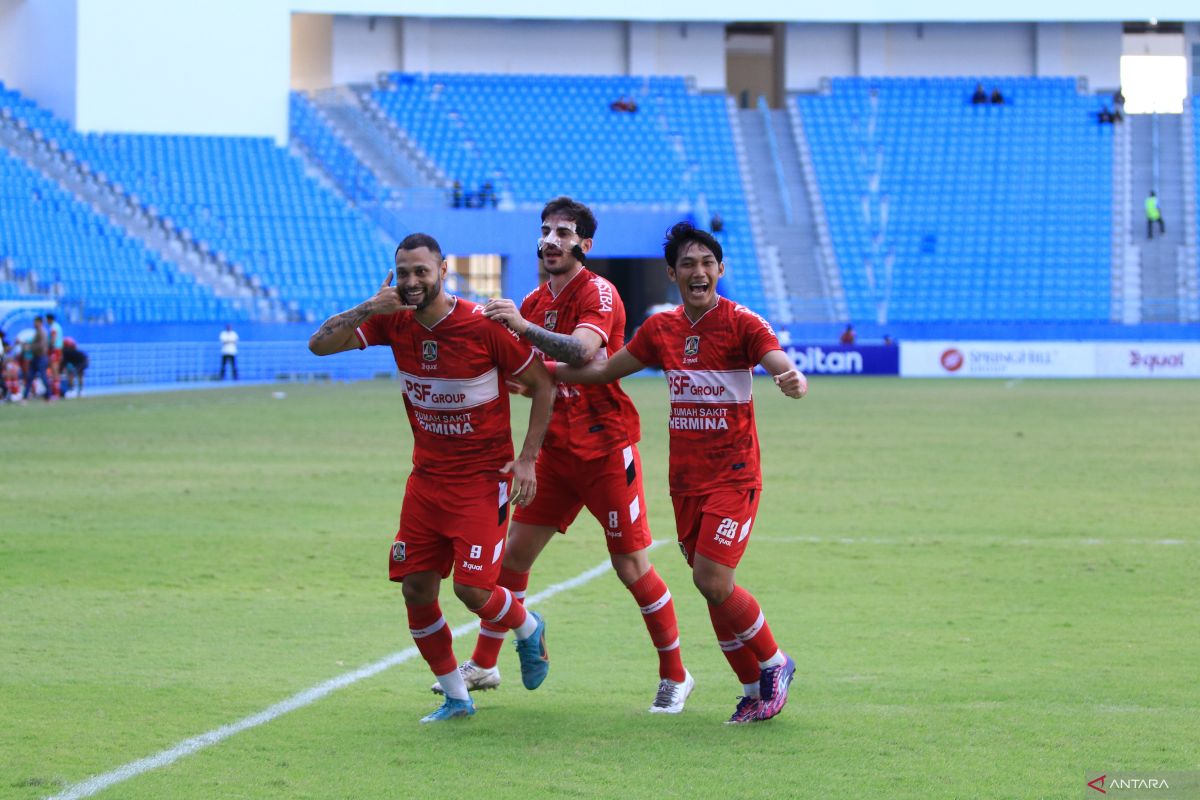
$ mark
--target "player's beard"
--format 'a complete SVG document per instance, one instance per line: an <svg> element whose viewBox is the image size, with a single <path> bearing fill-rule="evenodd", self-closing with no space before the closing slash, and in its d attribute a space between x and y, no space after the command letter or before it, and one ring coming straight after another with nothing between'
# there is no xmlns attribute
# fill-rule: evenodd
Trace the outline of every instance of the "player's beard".
<svg viewBox="0 0 1200 800"><path fill-rule="evenodd" d="M441 295L443 281L439 280L431 286L427 287L422 287L422 294L421 299L414 304L418 311L426 308ZM407 302L411 302L406 294L403 299Z"/></svg>
<svg viewBox="0 0 1200 800"><path fill-rule="evenodd" d="M546 259L543 251L539 255L544 270L549 274L554 276L567 274L578 267L578 262L572 253L559 250L556 262L552 267Z"/></svg>

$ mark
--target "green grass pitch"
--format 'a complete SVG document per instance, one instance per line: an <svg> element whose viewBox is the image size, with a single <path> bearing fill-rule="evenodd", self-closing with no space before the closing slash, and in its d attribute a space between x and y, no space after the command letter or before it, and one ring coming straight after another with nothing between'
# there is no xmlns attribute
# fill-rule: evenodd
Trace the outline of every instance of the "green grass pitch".
<svg viewBox="0 0 1200 800"><path fill-rule="evenodd" d="M953 382L815 378L809 398L796 403L760 381L757 408L767 486L739 581L757 595L780 642L799 667L788 708L771 723L724 727L740 688L715 645L705 609L672 542L652 555L676 598L684 652L698 687L681 717L648 715L657 680L653 651L633 601L611 573L544 602L553 671L541 690L522 690L511 646L502 654L503 687L477 696L478 715L460 724L418 726L417 719L436 705L426 665L416 658L261 726L107 789L101 798L781 798L1081 797L1087 771L1200 769L1196 684L1200 652L1200 385L1195 382ZM3 461L0 522L0 798L40 798L250 715L307 688L410 646L399 590L386 580L386 561L412 451L397 386L387 381L345 385L251 386L214 391L103 398L0 410ZM666 480L666 392L659 379L626 382L642 414L649 513L656 538L674 540ZM602 537L590 518L551 544L535 570L531 592L572 577L606 559ZM446 587L442 603L452 626L471 619ZM473 637L455 647L466 658Z"/></svg>

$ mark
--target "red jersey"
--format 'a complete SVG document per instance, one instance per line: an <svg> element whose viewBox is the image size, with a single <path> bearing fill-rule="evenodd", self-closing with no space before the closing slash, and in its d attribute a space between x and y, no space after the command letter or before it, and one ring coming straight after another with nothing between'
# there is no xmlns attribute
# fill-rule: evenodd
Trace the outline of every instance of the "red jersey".
<svg viewBox="0 0 1200 800"><path fill-rule="evenodd" d="M483 316L481 306L457 297L452 311L428 329L409 310L371 317L356 330L362 345L390 345L403 383L404 402L414 437L413 461L414 469L444 478L473 480L483 474L493 477L513 456L508 393L503 380L524 370L534 358L531 348L519 342L511 331Z"/></svg>
<svg viewBox="0 0 1200 800"><path fill-rule="evenodd" d="M606 385L587 386L559 383L555 406L545 441L545 447L567 450L578 458L591 460L638 442L640 438L640 423L636 408L617 382ZM621 298L608 280L582 268L557 296L551 293L549 282L542 284L523 300L520 311L523 318L552 332L569 335L582 327L596 332L605 343L601 352L610 357L624 345L625 310Z"/></svg>
<svg viewBox="0 0 1200 800"><path fill-rule="evenodd" d="M672 496L706 494L718 489L761 488L761 470L752 396L752 369L771 351L781 349L773 330L761 316L725 298L719 298L717 305L692 324L682 306L650 316L627 346L627 351L643 364L662 367L668 382L671 405L669 422L670 436L669 484Z"/></svg>

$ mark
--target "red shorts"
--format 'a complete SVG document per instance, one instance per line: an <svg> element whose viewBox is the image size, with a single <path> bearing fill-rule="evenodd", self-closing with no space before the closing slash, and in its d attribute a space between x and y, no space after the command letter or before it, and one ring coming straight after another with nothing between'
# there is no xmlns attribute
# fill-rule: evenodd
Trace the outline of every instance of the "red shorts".
<svg viewBox="0 0 1200 800"><path fill-rule="evenodd" d="M487 589L494 588L499 575L506 538L510 481L480 480L460 483L444 481L426 476L410 475L406 487L398 532L392 545L389 560L389 578L399 582L405 575L431 570L446 578L453 570L455 582Z"/></svg>
<svg viewBox="0 0 1200 800"><path fill-rule="evenodd" d="M49 352L49 364L51 368L57 368L62 362L63 351L60 349L51 349Z"/></svg>
<svg viewBox="0 0 1200 800"><path fill-rule="evenodd" d="M631 445L597 459L583 460L556 450L542 450L536 465L537 492L530 506L516 508L513 521L538 526L550 526L564 533L585 506L603 527L609 552L615 554L632 553L649 547L652 540L646 517L646 506L639 455L636 446Z"/></svg>
<svg viewBox="0 0 1200 800"><path fill-rule="evenodd" d="M761 493L758 488L744 489L720 490L704 495L677 496L672 498L680 547L690 567L697 553L713 561L735 569L745 552Z"/></svg>

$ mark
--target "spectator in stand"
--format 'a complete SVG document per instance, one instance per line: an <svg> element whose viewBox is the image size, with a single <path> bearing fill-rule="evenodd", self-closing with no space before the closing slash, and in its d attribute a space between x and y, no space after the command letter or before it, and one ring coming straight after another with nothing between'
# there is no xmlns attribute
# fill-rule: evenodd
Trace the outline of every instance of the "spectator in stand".
<svg viewBox="0 0 1200 800"><path fill-rule="evenodd" d="M225 330L220 333L221 352L222 356L220 374L220 380L224 380L227 366L232 368L232 377L234 381L238 381L237 353L239 337L230 324L226 324Z"/></svg>
<svg viewBox="0 0 1200 800"><path fill-rule="evenodd" d="M457 180L453 182L452 193L452 208L463 208L465 205L465 201L462 184Z"/></svg>
<svg viewBox="0 0 1200 800"><path fill-rule="evenodd" d="M610 104L610 110L615 112L634 113L638 112L638 105L633 99L624 95Z"/></svg>
<svg viewBox="0 0 1200 800"><path fill-rule="evenodd" d="M883 346L894 346L896 341L892 338L890 334L885 334L883 338Z"/></svg>
<svg viewBox="0 0 1200 800"><path fill-rule="evenodd" d="M854 345L856 341L856 335L853 326L848 323L846 327L839 338L839 343L843 345Z"/></svg>
<svg viewBox="0 0 1200 800"><path fill-rule="evenodd" d="M995 87L990 96L990 103L994 105L1001 105L1005 103L1005 99L998 87Z"/></svg>
<svg viewBox="0 0 1200 800"><path fill-rule="evenodd" d="M1097 114L1099 123L1102 124L1113 124L1116 120L1114 113L1105 105Z"/></svg>
<svg viewBox="0 0 1200 800"><path fill-rule="evenodd" d="M981 83L977 83L973 94L971 98L971 103L975 105L987 104L988 100L988 96Z"/></svg>
<svg viewBox="0 0 1200 800"><path fill-rule="evenodd" d="M497 205L497 200L494 189L494 186L491 181L485 181L482 185L479 192L480 207L491 207L495 208Z"/></svg>
<svg viewBox="0 0 1200 800"><path fill-rule="evenodd" d="M712 233L717 234L722 232L724 228L724 222L719 213L713 213L710 220L710 229Z"/></svg>
<svg viewBox="0 0 1200 800"><path fill-rule="evenodd" d="M89 363L87 353L78 349L75 340L68 336L64 339L62 360L63 366L63 379L69 385L62 395L66 399L70 390L75 389L77 398L81 397L84 386L84 376Z"/></svg>
<svg viewBox="0 0 1200 800"><path fill-rule="evenodd" d="M1159 202L1155 191L1151 190L1144 203L1145 211L1147 219L1147 236L1148 240L1153 238L1153 226L1157 221L1160 231L1160 235L1165 235L1165 223L1159 206Z"/></svg>
<svg viewBox="0 0 1200 800"><path fill-rule="evenodd" d="M1121 88L1119 86L1112 96L1112 101L1114 112L1119 112L1123 114L1125 102L1125 97Z"/></svg>

